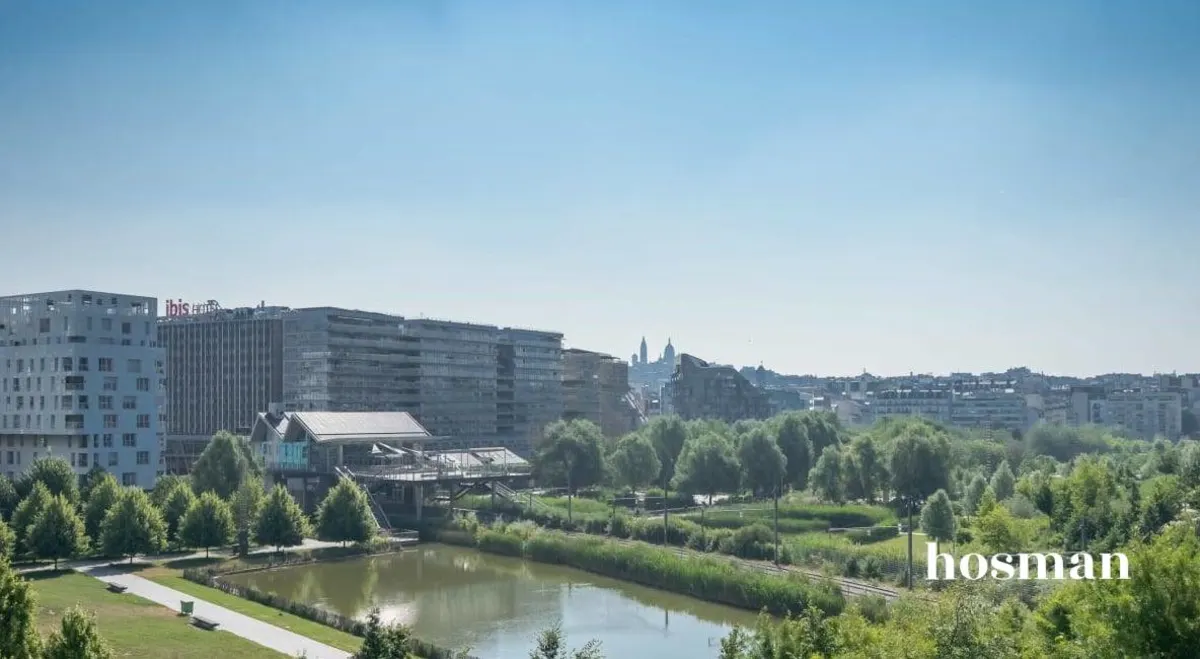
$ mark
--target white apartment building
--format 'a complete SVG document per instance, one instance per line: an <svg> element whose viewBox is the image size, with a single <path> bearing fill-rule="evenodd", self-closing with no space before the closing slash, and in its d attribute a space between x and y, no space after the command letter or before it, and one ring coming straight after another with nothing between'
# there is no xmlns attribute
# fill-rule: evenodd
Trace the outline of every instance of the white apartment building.
<svg viewBox="0 0 1200 659"><path fill-rule="evenodd" d="M1103 418L1105 425L1122 427L1131 434L1146 439L1161 437L1174 441L1181 436L1182 426L1183 394L1175 392L1131 391L1109 392L1103 408Z"/></svg>
<svg viewBox="0 0 1200 659"><path fill-rule="evenodd" d="M40 457L57 456L68 460L80 476L96 465L114 474L122 484L151 489L162 470L162 413L164 378L164 355L156 339L157 302L156 298L77 290L0 297L0 472L16 477Z"/></svg>

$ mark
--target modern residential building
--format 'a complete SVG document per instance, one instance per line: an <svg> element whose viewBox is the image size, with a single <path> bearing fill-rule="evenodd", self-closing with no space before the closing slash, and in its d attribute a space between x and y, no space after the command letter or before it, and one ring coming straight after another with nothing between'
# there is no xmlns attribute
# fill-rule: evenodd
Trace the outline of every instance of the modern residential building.
<svg viewBox="0 0 1200 659"><path fill-rule="evenodd" d="M57 456L67 459L80 476L97 466L113 474L124 485L151 488L162 471L164 352L158 345L155 329L156 298L80 290L0 297L0 453L3 457L2 471L14 477L40 457Z"/></svg>
<svg viewBox="0 0 1200 659"><path fill-rule="evenodd" d="M214 433L224 430L247 435L259 412L283 400L283 316L289 310L284 307L268 307L264 304L256 308L221 309L217 304L195 310L195 305L190 305L188 314L178 312L158 319L157 332L159 344L164 348L167 368L165 466L169 473L187 473Z"/></svg>
<svg viewBox="0 0 1200 659"><path fill-rule="evenodd" d="M1136 390L1109 392L1100 407L1102 422L1106 425L1124 428L1131 435L1148 440L1161 437L1173 441L1179 439L1182 433L1183 395L1177 392L1169 392Z"/></svg>
<svg viewBox="0 0 1200 659"><path fill-rule="evenodd" d="M578 349L563 350L563 389L565 401L563 419L587 419L598 425L606 437L617 437L632 431L637 425L641 415L639 407L631 395L628 380L628 365L623 361L607 354Z"/></svg>
<svg viewBox="0 0 1200 659"><path fill-rule="evenodd" d="M771 414L769 398L733 367L712 365L691 355L683 354L668 388L672 412L685 419L710 418L724 420L731 423L743 419L764 419Z"/></svg>

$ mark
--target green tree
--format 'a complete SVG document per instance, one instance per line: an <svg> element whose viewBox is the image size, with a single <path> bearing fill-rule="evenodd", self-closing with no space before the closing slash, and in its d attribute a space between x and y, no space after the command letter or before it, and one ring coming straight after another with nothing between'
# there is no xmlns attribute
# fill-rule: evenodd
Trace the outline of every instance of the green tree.
<svg viewBox="0 0 1200 659"><path fill-rule="evenodd" d="M79 478L66 460L56 457L43 457L34 461L22 478L23 486L18 487L19 493L26 497L35 483L43 483L51 495L64 495L74 506L80 501Z"/></svg>
<svg viewBox="0 0 1200 659"><path fill-rule="evenodd" d="M86 531L89 537L95 540L99 539L101 535L101 525L108 512L118 501L121 493L121 487L113 475L106 473L90 487L84 510L84 518Z"/></svg>
<svg viewBox="0 0 1200 659"><path fill-rule="evenodd" d="M809 483L813 490L824 500L836 503L840 503L844 498L843 469L841 453L836 446L828 445L823 451L809 475Z"/></svg>
<svg viewBox="0 0 1200 659"><path fill-rule="evenodd" d="M29 493L17 506L12 516L10 526L17 538L16 554L20 554L28 549L26 542L27 532L43 509L49 504L53 496L45 484L39 481L34 481L31 486Z"/></svg>
<svg viewBox="0 0 1200 659"><path fill-rule="evenodd" d="M549 425L534 455L533 465L539 481L567 487L568 496L572 496L578 489L597 485L603 481L605 472L603 449L604 438L598 426L588 420L576 419L569 421L558 421Z"/></svg>
<svg viewBox="0 0 1200 659"><path fill-rule="evenodd" d="M811 447L807 432L807 426L802 422L803 414L799 412L788 412L778 418L776 435L778 444L786 459L786 479L791 486L798 489L805 489L807 485L807 478L812 465Z"/></svg>
<svg viewBox="0 0 1200 659"><path fill-rule="evenodd" d="M51 635L46 645L44 659L111 659L114 655L112 649L102 638L97 629L93 615L74 605L64 613L59 629Z"/></svg>
<svg viewBox="0 0 1200 659"><path fill-rule="evenodd" d="M590 641L581 648L574 650L568 650L565 643L565 639L560 626L557 625L549 629L542 631L538 636L535 649L529 655L530 659L603 659L600 642L596 640Z"/></svg>
<svg viewBox="0 0 1200 659"><path fill-rule="evenodd" d="M780 491L786 476L786 458L773 437L765 427L761 425L754 428L744 435L738 447L737 457L741 467L742 485L754 492L757 497Z"/></svg>
<svg viewBox="0 0 1200 659"><path fill-rule="evenodd" d="M34 522L27 530L26 544L34 556L40 559L52 559L56 571L59 559L73 557L87 550L88 544L84 523L77 513L74 505L61 495L55 495L37 516Z"/></svg>
<svg viewBox="0 0 1200 659"><path fill-rule="evenodd" d="M971 481L966 490L964 501L964 510L967 515L974 515L985 492L988 488L988 481L981 475L976 475Z"/></svg>
<svg viewBox="0 0 1200 659"><path fill-rule="evenodd" d="M320 540L345 543L349 542L364 543L370 541L375 535L378 525L371 510L367 496L363 489L348 478L340 478L337 484L330 489L320 506L317 519L317 535Z"/></svg>
<svg viewBox="0 0 1200 659"><path fill-rule="evenodd" d="M945 490L940 489L931 497L926 502L921 512L920 525L923 532L937 543L940 552L940 543L953 540L957 529L957 524L950 498Z"/></svg>
<svg viewBox="0 0 1200 659"><path fill-rule="evenodd" d="M1179 462L1179 475L1181 483L1185 488L1190 489L1200 487L1200 442L1194 441L1181 442Z"/></svg>
<svg viewBox="0 0 1200 659"><path fill-rule="evenodd" d="M1165 476L1150 481L1147 485L1147 492L1144 500L1141 504L1140 517L1137 530L1143 539L1148 539L1159 532L1165 525L1176 519L1183 508L1183 493L1180 488L1177 477L1171 476Z"/></svg>
<svg viewBox="0 0 1200 659"><path fill-rule="evenodd" d="M894 440L890 462L893 489L897 495L916 501L923 500L938 490L947 488L949 477L949 444L943 433L931 433L927 426L910 425L903 430L901 435Z"/></svg>
<svg viewBox="0 0 1200 659"><path fill-rule="evenodd" d="M42 642L37 632L36 597L31 584L17 575L7 561L0 560L0 657L7 659L42 659Z"/></svg>
<svg viewBox="0 0 1200 659"><path fill-rule="evenodd" d="M1004 501L1010 498L1014 494L1015 477L1011 469L1007 460L1003 460L995 471L991 479L990 485L996 497L997 501Z"/></svg>
<svg viewBox="0 0 1200 659"><path fill-rule="evenodd" d="M992 489L988 485L985 489L983 494L980 498L975 513L976 515L981 517L991 512L998 504L997 499Z"/></svg>
<svg viewBox="0 0 1200 659"><path fill-rule="evenodd" d="M645 487L655 482L661 472L661 464L658 454L650 440L642 433L636 432L627 435L620 439L611 457L612 470L618 484L634 490Z"/></svg>
<svg viewBox="0 0 1200 659"><path fill-rule="evenodd" d="M688 436L687 428L681 419L675 416L653 418L646 428L646 432L659 457L660 465L660 473L656 482L668 485L675 474L676 465L682 452Z"/></svg>
<svg viewBox="0 0 1200 659"><path fill-rule="evenodd" d="M235 493L231 502L236 530L241 531L247 531L254 528L266 497L261 479L251 478L243 482Z"/></svg>
<svg viewBox="0 0 1200 659"><path fill-rule="evenodd" d="M841 443L842 428L836 416L828 412L805 412L800 419L805 426L806 434L810 442L812 455L821 456L824 452L825 447L830 446L839 447Z"/></svg>
<svg viewBox="0 0 1200 659"><path fill-rule="evenodd" d="M192 503L182 518L179 530L181 545L204 548L207 558L210 547L226 545L233 540L235 529L234 520L230 506L213 492L206 492Z"/></svg>
<svg viewBox="0 0 1200 659"><path fill-rule="evenodd" d="M284 486L276 485L267 498L257 521L255 532L255 541L261 545L274 547L279 551L284 547L297 546L303 543L303 539L309 532L308 525L303 512Z"/></svg>
<svg viewBox="0 0 1200 659"><path fill-rule="evenodd" d="M216 492L221 499L228 499L253 472L253 466L247 459L247 454L242 445L241 439L226 431L220 431L214 435L193 467L191 475L193 489L198 494L208 491Z"/></svg>
<svg viewBox="0 0 1200 659"><path fill-rule="evenodd" d="M689 494L707 494L710 504L715 493L736 491L739 483L740 469L730 438L716 433L708 432L686 442L679 458L673 484L679 491Z"/></svg>
<svg viewBox="0 0 1200 659"><path fill-rule="evenodd" d="M3 520L0 520L0 561L4 562L10 561L16 549L17 541L15 533L12 530Z"/></svg>
<svg viewBox="0 0 1200 659"><path fill-rule="evenodd" d="M133 487L123 489L115 505L105 517L101 525L101 547L106 554L112 556L128 556L131 564L136 554L151 554L160 552L166 547L166 524L160 510L152 504L149 496L143 490Z"/></svg>
<svg viewBox="0 0 1200 659"><path fill-rule="evenodd" d="M15 486L12 480L6 476L0 475L0 521L4 521L9 520L20 500L17 493Z"/></svg>
<svg viewBox="0 0 1200 659"><path fill-rule="evenodd" d="M110 474L105 469L98 464L94 464L83 477L80 489L80 501L85 502L90 498L90 494L92 490L105 476Z"/></svg>
<svg viewBox="0 0 1200 659"><path fill-rule="evenodd" d="M175 489L179 487L186 487L190 489L192 486L186 477L173 474L167 474L157 479L150 495L152 503L161 510L165 509L166 504L168 499Z"/></svg>
<svg viewBox="0 0 1200 659"><path fill-rule="evenodd" d="M1015 553L1022 550L1023 541L1022 536L1015 524L1015 520L1006 507L999 505L995 505L987 512L981 514L976 524L977 532L976 538L992 553Z"/></svg>
<svg viewBox="0 0 1200 659"><path fill-rule="evenodd" d="M354 659L409 659L411 655L411 636L408 630L400 625L386 625L382 623L378 608L371 610L368 616L362 645L359 651L354 655Z"/></svg>
<svg viewBox="0 0 1200 659"><path fill-rule="evenodd" d="M866 433L855 438L850 445L850 452L853 457L854 475L857 481L858 489L870 503L874 503L878 492L882 489L886 489L888 474L873 436Z"/></svg>
<svg viewBox="0 0 1200 659"><path fill-rule="evenodd" d="M177 486L169 495L162 510L164 519L167 525L168 542L179 542L179 531L183 518L196 500L196 496L191 489L185 486Z"/></svg>

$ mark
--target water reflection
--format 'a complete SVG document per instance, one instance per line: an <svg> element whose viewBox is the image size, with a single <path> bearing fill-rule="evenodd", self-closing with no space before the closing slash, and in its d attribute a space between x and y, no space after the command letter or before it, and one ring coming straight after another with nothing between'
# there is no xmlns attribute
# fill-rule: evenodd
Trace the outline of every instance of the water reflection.
<svg viewBox="0 0 1200 659"><path fill-rule="evenodd" d="M718 651L713 640L725 635L733 624L753 625L755 614L604 578L572 569L495 556L460 547L425 545L403 553L368 559L311 565L233 576L229 579L347 615L361 617L377 605L386 619L400 621L411 626L419 637L450 647L470 646L478 656L500 659L526 658L536 632L560 621L573 646L594 638L602 640L607 656L652 656L656 659L715 657Z"/></svg>

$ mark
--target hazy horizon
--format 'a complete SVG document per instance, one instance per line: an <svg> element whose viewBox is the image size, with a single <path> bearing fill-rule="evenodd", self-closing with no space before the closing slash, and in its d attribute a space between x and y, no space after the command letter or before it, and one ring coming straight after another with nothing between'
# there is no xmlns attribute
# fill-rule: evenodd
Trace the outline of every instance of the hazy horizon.
<svg viewBox="0 0 1200 659"><path fill-rule="evenodd" d="M1200 3L1017 2L972 11L950 2L655 2L363 2L340 5L272 0L174 5L127 1L38 3L0 0L0 224L7 246L1 295L78 288L243 305L332 306L564 332L565 344L629 358L645 334L653 358L666 342L708 361L824 375L1003 371L1018 365L1053 374L1199 372L1200 280L1193 265L1200 240Z"/></svg>

